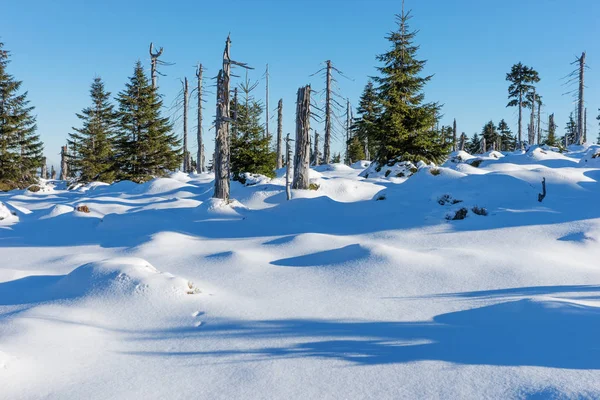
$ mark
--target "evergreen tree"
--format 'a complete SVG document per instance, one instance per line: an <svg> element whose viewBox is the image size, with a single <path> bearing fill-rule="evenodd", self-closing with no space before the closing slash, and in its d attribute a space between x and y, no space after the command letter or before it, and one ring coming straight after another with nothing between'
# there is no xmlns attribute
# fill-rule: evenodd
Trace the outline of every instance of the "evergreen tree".
<svg viewBox="0 0 600 400"><path fill-rule="evenodd" d="M117 125L116 114L110 101L110 93L105 91L101 78L97 77L92 83L90 92L93 105L82 110L82 114L75 114L82 122L82 128L73 128L74 133L70 133L68 142L73 150L69 162L69 172L78 173L80 180L88 182L94 180L98 180L111 183L115 179L114 158L113 152L115 132Z"/></svg>
<svg viewBox="0 0 600 400"><path fill-rule="evenodd" d="M359 117L355 118L352 128L354 136L357 136L361 143L366 144L369 154L372 156L376 155L379 147L377 127L377 121L381 114L381 105L372 81L369 81L365 87L363 92L360 98L357 110Z"/></svg>
<svg viewBox="0 0 600 400"><path fill-rule="evenodd" d="M380 163L386 163L400 160L417 162L421 160L440 163L448 153L451 148L439 138L439 132L433 129L438 119L437 115L440 107L437 103L424 103L423 88L432 76L420 76L426 62L415 58L418 47L413 44L416 32L409 31L408 24L410 13L397 15L398 30L389 34L387 38L392 44L391 50L376 58L384 65L377 68L382 76L375 78L378 85L378 97L383 109L377 121L377 132L379 147L376 160Z"/></svg>
<svg viewBox="0 0 600 400"><path fill-rule="evenodd" d="M332 163L341 163L341 153L334 153L332 157Z"/></svg>
<svg viewBox="0 0 600 400"><path fill-rule="evenodd" d="M36 181L36 169L42 165L43 151L43 145L36 133L37 128L35 118L32 114L34 107L30 106L27 97L28 92L20 93L22 82L16 80L6 71L9 63L9 52L4 49L4 44L0 41L0 183L3 188L11 189L19 187L24 187Z"/></svg>
<svg viewBox="0 0 600 400"><path fill-rule="evenodd" d="M499 133L501 142L501 151L514 151L516 146L516 142L515 138L507 124L503 118L499 123L497 129Z"/></svg>
<svg viewBox="0 0 600 400"><path fill-rule="evenodd" d="M181 158L180 149L180 141L172 131L172 127L167 118L162 118L160 110L163 104L155 89L150 85L139 60L135 66L133 75L123 91L118 94L119 112L119 124L118 137L116 141L116 157L117 179L126 179L141 182L156 176L161 176L176 169L179 165Z"/></svg>
<svg viewBox="0 0 600 400"><path fill-rule="evenodd" d="M361 142L358 136L354 136L349 139L348 148L348 157L350 162L354 162L365 159L364 146Z"/></svg>
<svg viewBox="0 0 600 400"><path fill-rule="evenodd" d="M540 81L539 74L533 68L525 66L520 62L517 64L513 65L510 72L506 74L506 80L511 83L508 89L508 98L511 99L507 105L509 107L518 106L519 113L518 122L518 141L520 146L522 142L522 107L531 108L531 103L527 100L526 95L534 88L533 83L536 83Z"/></svg>
<svg viewBox="0 0 600 400"><path fill-rule="evenodd" d="M265 175L270 177L274 177L274 171L276 164L276 153L269 148L270 139L264 135L264 128L260 122L263 109L262 105L251 97L248 92L245 103L237 103L236 121L234 122L236 134L231 137L230 169L233 175L233 179L241 181L244 183L241 175L246 172ZM242 91L245 85L241 85Z"/></svg>
<svg viewBox="0 0 600 400"><path fill-rule="evenodd" d="M570 113L568 122L567 123L565 127L565 134L562 139L562 144L563 146L566 142L570 145L574 143L577 136L577 124L573 117L573 113ZM565 138L567 138L567 139L565 142Z"/></svg>
<svg viewBox="0 0 600 400"><path fill-rule="evenodd" d="M494 123L490 120L487 124L485 124L482 130L482 137L485 138L486 143L489 148L490 148L490 150L495 142L498 146L498 141L501 137L498 132ZM499 149L496 147L497 150Z"/></svg>
<svg viewBox="0 0 600 400"><path fill-rule="evenodd" d="M481 145L481 140L478 134L474 133L470 141L466 144L465 149L468 153L472 154L476 154L479 153Z"/></svg>
<svg viewBox="0 0 600 400"><path fill-rule="evenodd" d="M549 116L548 129L548 135L545 141L545 144L551 146L558 146L560 143L557 142L556 134L556 130L557 126L554 121L554 114L550 114Z"/></svg>

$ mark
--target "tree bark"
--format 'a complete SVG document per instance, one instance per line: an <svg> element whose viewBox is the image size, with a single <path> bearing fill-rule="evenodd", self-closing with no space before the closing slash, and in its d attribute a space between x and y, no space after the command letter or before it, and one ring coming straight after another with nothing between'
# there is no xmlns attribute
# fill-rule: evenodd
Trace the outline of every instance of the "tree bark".
<svg viewBox="0 0 600 400"><path fill-rule="evenodd" d="M229 200L230 194L229 167L229 130L230 108L229 101L231 60L230 55L230 39L228 36L223 56L223 69L219 72L217 80L217 107L216 124L215 173L215 189L213 197L225 200Z"/></svg>
<svg viewBox="0 0 600 400"><path fill-rule="evenodd" d="M308 85L298 89L296 119L296 146L294 168L294 177L292 185L293 189L309 189L309 170L310 142L309 138L310 122L310 95L311 87Z"/></svg>
<svg viewBox="0 0 600 400"><path fill-rule="evenodd" d="M203 68L202 64L198 64L196 72L197 82L197 100L198 104L197 109L197 142L198 146L197 155L197 172L201 173L205 171L205 163L204 148L202 136L202 80Z"/></svg>
<svg viewBox="0 0 600 400"><path fill-rule="evenodd" d="M315 131L314 146L314 158L313 163L316 167L317 166L320 164L319 149L319 135L317 131Z"/></svg>
<svg viewBox="0 0 600 400"><path fill-rule="evenodd" d="M278 169L282 168L282 129L283 107L283 101L281 98L278 103L277 129L277 133L276 152L277 153L276 168Z"/></svg>
<svg viewBox="0 0 600 400"><path fill-rule="evenodd" d="M188 82L187 78L188 77L184 78L183 89L183 173L189 173L191 169L190 163L190 159L188 149L188 128L187 123L188 99Z"/></svg>
<svg viewBox="0 0 600 400"><path fill-rule="evenodd" d="M66 180L68 176L67 152L68 150L66 144L65 146L62 146L61 151L61 165L60 180Z"/></svg>
<svg viewBox="0 0 600 400"><path fill-rule="evenodd" d="M290 135L288 132L286 139L286 196L287 200L291 200L291 195L290 184L291 160L292 154L291 156Z"/></svg>
<svg viewBox="0 0 600 400"><path fill-rule="evenodd" d="M584 51L579 59L580 66L579 67L579 84L578 107L578 123L577 136L576 143L580 145L583 144L583 140L584 112L584 80L585 60L586 54Z"/></svg>
<svg viewBox="0 0 600 400"><path fill-rule="evenodd" d="M42 179L48 179L47 161L46 157L43 157L42 162L41 170L41 174L40 175Z"/></svg>
<svg viewBox="0 0 600 400"><path fill-rule="evenodd" d="M323 157L325 165L330 163L331 126L331 90L332 70L331 61L327 59L326 64L326 93L325 116L325 123L324 150Z"/></svg>
<svg viewBox="0 0 600 400"><path fill-rule="evenodd" d="M457 128L456 119L454 119L453 124L453 151L456 152L457 150Z"/></svg>

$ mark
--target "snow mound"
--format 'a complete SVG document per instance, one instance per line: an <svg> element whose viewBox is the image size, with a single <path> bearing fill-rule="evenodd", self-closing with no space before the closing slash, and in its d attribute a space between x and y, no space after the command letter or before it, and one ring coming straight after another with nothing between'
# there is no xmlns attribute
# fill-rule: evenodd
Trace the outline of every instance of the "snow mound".
<svg viewBox="0 0 600 400"><path fill-rule="evenodd" d="M39 218L42 219L47 219L57 217L57 216L72 212L74 211L74 207L68 205L58 204L57 203L50 211L50 212Z"/></svg>
<svg viewBox="0 0 600 400"><path fill-rule="evenodd" d="M363 169L368 168L371 163L370 161L364 160L359 160L361 161L357 161L351 164L351 168L356 169Z"/></svg>
<svg viewBox="0 0 600 400"><path fill-rule="evenodd" d="M191 180L192 178L187 174L183 172L179 171L172 173L169 177L169 178L185 183Z"/></svg>
<svg viewBox="0 0 600 400"><path fill-rule="evenodd" d="M236 200L232 199L228 201L220 199L212 198L205 201L198 206L195 211L196 213L214 217L238 217L242 218L241 214L236 209L244 209L246 208L243 204Z"/></svg>
<svg viewBox="0 0 600 400"><path fill-rule="evenodd" d="M352 169L351 167L342 163L334 163L330 164L326 164L313 167L313 170L318 172L335 171L351 171ZM313 177L312 175L311 173L311 177Z"/></svg>
<svg viewBox="0 0 600 400"><path fill-rule="evenodd" d="M474 156L465 151L459 150L461 151L456 151L451 153L449 156L447 163L463 163L475 158Z"/></svg>
<svg viewBox="0 0 600 400"><path fill-rule="evenodd" d="M114 258L86 264L77 268L56 282L51 291L64 298L87 296L123 296L155 290L164 291L175 291L184 294L189 291L196 292L187 281L167 273L162 273L144 259L132 257Z"/></svg>
<svg viewBox="0 0 600 400"><path fill-rule="evenodd" d="M109 186L109 184L104 182L97 181L93 181L81 186L76 189L73 189L79 192L84 193L88 191L97 189L98 188Z"/></svg>
<svg viewBox="0 0 600 400"><path fill-rule="evenodd" d="M418 168L411 162L402 161L404 162L398 162L392 165L381 165L376 162L371 163L369 167L358 175L365 178L392 178L397 177L399 178L408 177L417 172Z"/></svg>
<svg viewBox="0 0 600 400"><path fill-rule="evenodd" d="M600 167L600 145L591 145L588 149L584 156L580 159L579 164L580 166L585 167L596 168Z"/></svg>
<svg viewBox="0 0 600 400"><path fill-rule="evenodd" d="M245 186L253 186L253 185L269 183L272 179L264 175L245 172L240 175L240 181L241 183L242 181Z"/></svg>
<svg viewBox="0 0 600 400"><path fill-rule="evenodd" d="M186 187L192 187L192 185L187 184L175 179L171 178L157 178L150 181L144 183L135 188L132 192L136 194L155 195L164 194L164 193L176 191Z"/></svg>
<svg viewBox="0 0 600 400"><path fill-rule="evenodd" d="M0 202L0 223L13 223L18 221L18 218L4 203Z"/></svg>

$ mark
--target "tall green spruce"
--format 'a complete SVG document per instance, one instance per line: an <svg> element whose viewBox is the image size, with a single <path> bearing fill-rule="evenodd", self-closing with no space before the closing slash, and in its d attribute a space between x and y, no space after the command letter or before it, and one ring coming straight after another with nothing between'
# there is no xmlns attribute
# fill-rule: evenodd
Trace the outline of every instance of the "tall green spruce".
<svg viewBox="0 0 600 400"><path fill-rule="evenodd" d="M485 138L486 145L490 150L495 147L496 151L499 149L498 144L500 137L501 137L496 128L495 124L491 120L487 123L486 123L482 130L482 137Z"/></svg>
<svg viewBox="0 0 600 400"><path fill-rule="evenodd" d="M255 86L249 83L246 78L246 82L239 86L245 97L244 101L237 104L232 104L231 110L234 112L235 118L233 133L231 139L230 169L234 179L245 183L242 174L246 172L265 175L270 177L274 177L274 171L276 164L276 153L269 148L270 139L264 133L264 128L260 122L263 109L262 105L252 97L250 93Z"/></svg>
<svg viewBox="0 0 600 400"><path fill-rule="evenodd" d="M112 104L110 102L110 93L106 92L101 78L97 77L92 83L90 92L92 105L82 110L82 114L75 114L82 122L82 128L73 127L74 133L69 134L68 144L74 150L69 158L69 171L78 174L79 179L86 182L97 180L110 183L115 179L116 172L113 148L118 120Z"/></svg>
<svg viewBox="0 0 600 400"><path fill-rule="evenodd" d="M378 119L381 114L381 105L376 91L372 81L368 81L360 98L357 109L358 117L354 119L352 128L353 132L353 136L358 138L358 139L368 151L370 156L376 155L379 147L377 125ZM354 144L351 141L350 145Z"/></svg>
<svg viewBox="0 0 600 400"><path fill-rule="evenodd" d="M518 118L518 141L520 147L523 143L522 136L522 111L523 107L527 108L531 108L531 103L527 100L526 95L534 88L533 83L536 83L540 81L539 74L533 68L526 66L520 62L512 66L511 71L506 76L506 80L510 82L508 90L508 98L511 99L507 105L507 107L517 106L519 115Z"/></svg>
<svg viewBox="0 0 600 400"><path fill-rule="evenodd" d="M19 93L22 83L6 72L9 61L9 52L4 49L4 44L0 41L0 190L7 190L24 187L36 181L36 168L41 167L43 154L43 144L36 133L37 128L35 118L32 114L34 107L29 106L27 98L27 92Z"/></svg>
<svg viewBox="0 0 600 400"><path fill-rule="evenodd" d="M119 127L116 142L116 152L115 157L116 163L117 179L128 179L138 182L142 182L157 176L161 176L178 168L181 158L181 146L180 141L174 133L168 119L161 116L162 102L155 89L150 85L139 60L135 66L133 75L128 82L124 91L120 92L117 99L119 104Z"/></svg>
<svg viewBox="0 0 600 400"><path fill-rule="evenodd" d="M472 137L465 147L466 151L471 154L475 154L480 153L481 141L480 136L476 133L474 133Z"/></svg>
<svg viewBox="0 0 600 400"><path fill-rule="evenodd" d="M516 147L516 141L515 137L512 133L508 125L503 118L499 123L497 129L500 136L501 146L500 151L514 151Z"/></svg>
<svg viewBox="0 0 600 400"><path fill-rule="evenodd" d="M565 127L565 136L563 136L562 140L562 144L563 146L566 142L569 146L570 145L574 143L577 135L577 123L574 118L572 113L570 113L568 122L567 123Z"/></svg>
<svg viewBox="0 0 600 400"><path fill-rule="evenodd" d="M556 130L557 126L555 122L554 121L554 115L553 113L549 115L548 126L548 135L544 143L550 146L557 146L561 143L558 143L556 135Z"/></svg>
<svg viewBox="0 0 600 400"><path fill-rule="evenodd" d="M440 107L438 103L424 103L423 88L432 76L420 76L426 62L415 58L419 47L413 44L416 32L409 31L408 22L410 14L403 11L401 15L397 16L398 30L389 34L387 38L392 44L392 49L376 58L384 65L377 68L382 76L374 78L378 84L378 97L382 107L382 111L377 123L377 136L379 144L377 159L378 163L387 163L400 160L417 162L421 160L440 163L449 152L450 148L448 144L440 138L440 133L434 129Z"/></svg>

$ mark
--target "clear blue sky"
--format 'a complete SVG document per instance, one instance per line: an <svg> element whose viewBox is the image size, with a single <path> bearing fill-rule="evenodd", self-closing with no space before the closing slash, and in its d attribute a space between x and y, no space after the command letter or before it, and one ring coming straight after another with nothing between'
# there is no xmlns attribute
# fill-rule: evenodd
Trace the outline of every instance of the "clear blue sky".
<svg viewBox="0 0 600 400"><path fill-rule="evenodd" d="M72 126L79 126L75 114L89 104L89 86L95 75L102 76L113 95L122 90L138 58L149 69L148 48L150 41L165 48L163 59L177 64L161 69L168 76L160 77L159 84L167 112L180 90L182 77L194 78L194 65L200 61L207 67L206 76L215 76L219 68L225 38L231 31L233 58L256 67L249 77L261 80L265 64L269 62L271 77L270 108L275 108L278 98L284 99L284 131L293 133L296 88L310 82L316 91L324 88L321 76L309 76L323 66L323 61L329 59L352 80L339 78L339 92L355 105L369 76L375 74L376 55L390 48L384 36L395 27L394 15L402 10L400 0L339 1L329 0L295 2L271 0L192 1L116 0L91 1L75 0L4 0L1 7L2 19L0 38L12 53L11 73L22 81L38 117L39 132L45 144L49 162L57 163L59 150ZM504 79L512 64L520 61L538 70L542 79L538 87L545 103L544 121L548 112L555 112L561 135L569 113L574 109L573 98L561 95L568 90L561 79L574 68L570 63L585 49L590 68L587 72L588 137L595 139L599 130L595 117L600 106L599 83L600 58L598 53L600 2L596 0L513 0L491 1L469 0L407 0L406 7L413 11L412 27L418 29L419 57L428 60L425 73L436 74L425 90L427 100L444 103L442 124L449 124L456 117L459 130L471 135L480 131L486 121L505 119L516 132L517 114L515 108L507 108L507 83ZM204 137L208 147L212 147L214 131L208 130L214 115L214 91L209 88L205 112ZM255 95L264 99L264 82ZM343 149L340 139L334 145L334 152ZM313 123L316 129L322 130L322 125ZM181 133L181 122L175 126Z"/></svg>

